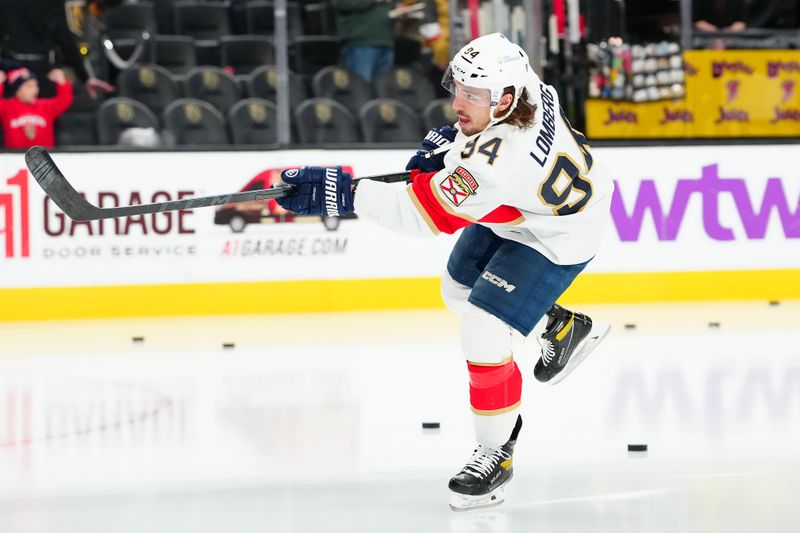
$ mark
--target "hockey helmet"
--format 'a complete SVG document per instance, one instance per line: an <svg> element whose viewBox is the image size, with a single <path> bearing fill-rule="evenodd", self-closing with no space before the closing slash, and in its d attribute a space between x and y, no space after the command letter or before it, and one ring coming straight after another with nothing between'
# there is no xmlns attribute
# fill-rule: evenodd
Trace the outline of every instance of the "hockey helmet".
<svg viewBox="0 0 800 533"><path fill-rule="evenodd" d="M463 98L472 104L490 107L490 115L492 124L501 121L513 112L525 86L538 81L537 77L529 63L529 58L522 48L499 33L493 33L473 40L456 53L445 72L441 85L452 94ZM514 87L514 100L502 117L494 117L494 112L506 87Z"/></svg>

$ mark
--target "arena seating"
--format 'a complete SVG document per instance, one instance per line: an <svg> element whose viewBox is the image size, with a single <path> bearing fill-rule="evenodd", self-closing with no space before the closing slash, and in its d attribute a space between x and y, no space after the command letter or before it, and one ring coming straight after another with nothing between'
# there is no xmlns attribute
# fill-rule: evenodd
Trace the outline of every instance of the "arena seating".
<svg viewBox="0 0 800 533"><path fill-rule="evenodd" d="M175 75L184 75L197 66L197 56L193 37L178 35L158 35L151 39L150 45L151 53L150 59L154 63L165 68Z"/></svg>
<svg viewBox="0 0 800 533"><path fill-rule="evenodd" d="M321 35L297 36L289 42L289 64L291 69L307 78L309 78L326 66L336 65L339 60L339 41L337 37Z"/></svg>
<svg viewBox="0 0 800 533"><path fill-rule="evenodd" d="M101 94L96 100L90 97L84 85L76 83L74 71L66 69L66 74L73 84L73 102L71 106L55 123L56 142L57 146L75 146L94 145L98 144L97 129L97 112L104 99Z"/></svg>
<svg viewBox="0 0 800 533"><path fill-rule="evenodd" d="M68 112L59 117L55 124L55 129L56 137L55 141L57 146L89 146L98 144L97 129L96 122L97 118L95 113L70 113Z"/></svg>
<svg viewBox="0 0 800 533"><path fill-rule="evenodd" d="M340 103L353 112L357 112L363 104L373 98L373 92L369 84L361 78L343 67L337 66L331 66L323 68L312 77L312 89L315 97L330 98Z"/></svg>
<svg viewBox="0 0 800 533"><path fill-rule="evenodd" d="M175 34L188 35L195 39L199 64L219 64L219 42L222 37L231 33L227 7L224 2L201 1L183 1L175 4L174 20Z"/></svg>
<svg viewBox="0 0 800 533"><path fill-rule="evenodd" d="M199 66L188 73L184 85L185 89L184 93L188 97L202 100L211 104L218 110L225 114L240 98L240 91L233 77L221 68L212 66Z"/></svg>
<svg viewBox="0 0 800 533"><path fill-rule="evenodd" d="M111 39L115 41L119 39L132 39L137 38L145 31L154 34L158 32L154 3L149 1L140 1L133 3L125 3L120 5L115 9L107 11L103 16L103 22L106 28L106 32Z"/></svg>
<svg viewBox="0 0 800 533"><path fill-rule="evenodd" d="M112 101L135 102L136 120L132 125L120 119L109 120L106 115L98 121L97 132L60 132L92 124L93 111L79 108L68 111L57 124L59 144L73 146L93 143L94 138L101 144L115 144L124 127L152 127L172 130L166 137L176 144L267 144L276 142L275 119L275 67L267 65L257 68L240 83L222 68L213 66L197 66L182 77L172 75L162 67L155 65L140 65L124 72L118 82L120 96ZM419 140L428 128L456 121L448 99L432 100L421 114L399 100L387 98L372 99L373 89L359 78L342 67L332 67L319 73L315 80L313 97L309 98L300 77L290 72L290 104L298 141L305 144L359 142L389 143L394 142L413 143ZM214 117L204 119L200 125L175 120L176 110L169 111L172 126L168 126L167 110L177 101L187 101L204 103L201 109ZM215 132L209 139L201 139L203 132ZM340 87L335 86L334 76L338 76Z"/></svg>
<svg viewBox="0 0 800 533"><path fill-rule="evenodd" d="M175 4L180 0L157 0L155 3L154 8L156 19L156 25L158 33L163 34L175 34L174 15Z"/></svg>
<svg viewBox="0 0 800 533"><path fill-rule="evenodd" d="M247 32L251 34L274 35L274 3L270 1L253 0L245 3L244 8L244 19ZM303 31L301 15L301 9L298 3L290 1L286 3L287 11L287 20L288 32L290 36L294 36L303 35Z"/></svg>
<svg viewBox="0 0 800 533"><path fill-rule="evenodd" d="M420 140L421 127L419 115L406 105L396 100L381 98L366 103L360 110L358 116L364 142L383 143L402 142L413 143Z"/></svg>
<svg viewBox="0 0 800 533"><path fill-rule="evenodd" d="M143 104L133 99L122 97L106 100L97 111L97 122L98 140L101 145L112 145L117 144L123 131L130 128L150 128L159 129L159 120L153 112Z"/></svg>
<svg viewBox="0 0 800 533"><path fill-rule="evenodd" d="M377 95L382 98L391 98L402 102L417 112L422 112L426 105L437 97L435 89L420 70L407 67L396 67L389 70L376 80L375 85Z"/></svg>
<svg viewBox="0 0 800 533"><path fill-rule="evenodd" d="M225 2L199 1L185 0L175 4L174 13L174 19L175 33L190 36L199 41L218 41L222 37L231 33L227 8Z"/></svg>
<svg viewBox="0 0 800 533"><path fill-rule="evenodd" d="M79 84L75 84L76 98L73 106L56 124L57 144L68 146L116 144L123 129L134 127L166 131L166 140L178 144L270 144L276 142L275 106L277 78L275 64L273 2L269 0L144 0L125 4L107 13L103 20L117 48L124 51L146 31L151 35L139 62L109 79L118 89L110 100L91 100ZM290 103L294 140L306 144L339 142L416 142L432 126L455 121L448 100L436 100L438 90L422 71L412 66L397 66L370 85L341 65L333 6L330 0L298 2L290 0L287 5ZM187 113L200 118L196 123L187 118Z"/></svg>
<svg viewBox="0 0 800 533"><path fill-rule="evenodd" d="M228 111L228 123L230 131L230 138L233 143L239 145L249 145L272 144L277 142L277 133L276 110L274 104L266 100L258 98L248 98L239 101Z"/></svg>
<svg viewBox="0 0 800 533"><path fill-rule="evenodd" d="M116 82L118 92L120 96L131 98L144 104L156 114L161 114L167 105L180 96L179 82L165 68L155 65L136 65L120 74Z"/></svg>
<svg viewBox="0 0 800 533"><path fill-rule="evenodd" d="M167 138L167 144L202 146L200 145L224 145L229 143L225 120L221 112L211 104L202 100L190 98L183 98L173 102L165 109L163 118L164 126L164 134Z"/></svg>
<svg viewBox="0 0 800 533"><path fill-rule="evenodd" d="M220 44L221 66L237 74L248 74L262 65L275 64L275 52L271 39L265 36L255 35L229 35L221 38Z"/></svg>
<svg viewBox="0 0 800 533"><path fill-rule="evenodd" d="M423 128L426 130L446 124L454 124L458 119L452 107L452 103L450 98L441 98L432 101L425 107L422 113Z"/></svg>
<svg viewBox="0 0 800 533"><path fill-rule="evenodd" d="M309 144L338 143L353 143L361 141L358 125L356 119L352 113L340 103L328 98L312 98L305 101L296 108L294 112L295 123L300 143Z"/></svg>
<svg viewBox="0 0 800 533"><path fill-rule="evenodd" d="M265 65L254 70L246 79L247 96L262 98L274 103L276 103L276 96L277 78L275 66L270 65ZM305 85L300 77L296 73L289 71L290 107L295 108L309 96Z"/></svg>
<svg viewBox="0 0 800 533"><path fill-rule="evenodd" d="M334 35L336 31L334 10L330 1L320 1L312 3L305 3L303 6L303 33L307 35Z"/></svg>

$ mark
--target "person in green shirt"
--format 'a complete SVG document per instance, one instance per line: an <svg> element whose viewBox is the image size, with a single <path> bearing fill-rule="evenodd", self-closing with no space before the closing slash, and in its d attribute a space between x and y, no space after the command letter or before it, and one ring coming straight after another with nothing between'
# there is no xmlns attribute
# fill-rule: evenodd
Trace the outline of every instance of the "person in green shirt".
<svg viewBox="0 0 800 533"><path fill-rule="evenodd" d="M394 65L394 23L389 17L389 11L393 8L391 0L335 0L335 7L337 18L337 32L342 44L342 55L346 67L369 83Z"/></svg>

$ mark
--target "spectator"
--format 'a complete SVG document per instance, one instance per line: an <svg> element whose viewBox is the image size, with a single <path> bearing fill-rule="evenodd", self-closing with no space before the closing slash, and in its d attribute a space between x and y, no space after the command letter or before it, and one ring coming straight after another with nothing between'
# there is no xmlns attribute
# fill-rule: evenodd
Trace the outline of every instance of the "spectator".
<svg viewBox="0 0 800 533"><path fill-rule="evenodd" d="M747 7L745 0L695 0L693 4L693 12L694 26L696 30L706 32L714 32L718 31L735 32L744 31L747 27L746 21ZM725 49L725 40L715 38L710 47L717 49Z"/></svg>
<svg viewBox="0 0 800 533"><path fill-rule="evenodd" d="M426 19L420 27L420 33L426 43L432 52L432 59L434 64L440 73L443 74L450 60L449 47L449 6L447 0L428 0L426 4Z"/></svg>
<svg viewBox="0 0 800 533"><path fill-rule="evenodd" d="M3 127L5 146L11 149L26 149L36 145L52 148L55 144L54 121L69 108L73 100L72 86L62 69L53 69L48 74L48 79L56 85L56 96L52 98L39 98L39 85L36 76L28 68L19 68L9 72L7 76L0 70L0 89L8 80L10 99L0 98L0 121Z"/></svg>
<svg viewBox="0 0 800 533"><path fill-rule="evenodd" d="M393 21L388 17L391 7L390 0L335 0L335 7L337 18L337 32L342 44L342 55L346 67L370 83L384 72L392 67L394 62L394 48Z"/></svg>
<svg viewBox="0 0 800 533"><path fill-rule="evenodd" d="M38 77L45 77L55 63L54 50L60 52L64 62L74 70L77 76L85 85L88 93L95 98L99 92L112 92L114 87L96 77L89 71L73 35L68 26L64 0L0 0L0 57L7 64L16 63L27 68ZM43 83L42 96L52 96L56 89L48 83ZM93 0L92 4L99 3Z"/></svg>
<svg viewBox="0 0 800 533"><path fill-rule="evenodd" d="M425 0L425 18L419 28L419 33L431 53L431 65L424 69L433 86L437 88L438 97L446 97L450 96L440 83L450 59L449 18L449 0Z"/></svg>
<svg viewBox="0 0 800 533"><path fill-rule="evenodd" d="M449 11L448 0L400 0L398 5L389 15L396 20L395 29L396 40L395 51L395 60L399 65L416 65L436 88L439 97L446 97L450 95L441 85L441 80L449 61Z"/></svg>

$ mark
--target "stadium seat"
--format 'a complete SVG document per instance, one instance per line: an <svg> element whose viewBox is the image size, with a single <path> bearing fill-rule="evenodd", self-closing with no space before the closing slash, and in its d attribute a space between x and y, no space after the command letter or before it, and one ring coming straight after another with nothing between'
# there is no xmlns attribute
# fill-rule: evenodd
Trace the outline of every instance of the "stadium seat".
<svg viewBox="0 0 800 533"><path fill-rule="evenodd" d="M231 25L231 29L234 34L248 34L245 7L246 9L246 3L253 0L230 0L229 5L229 10Z"/></svg>
<svg viewBox="0 0 800 533"><path fill-rule="evenodd" d="M309 78L326 66L336 65L339 60L339 39L332 36L314 35L316 36L300 36L293 39L289 45L289 60L290 68L301 75Z"/></svg>
<svg viewBox="0 0 800 533"><path fill-rule="evenodd" d="M421 137L421 125L419 116L412 109L398 101L389 99L375 99L365 104L359 112L359 121L363 137L365 142L384 143L399 143L403 142L414 143L419 142Z"/></svg>
<svg viewBox="0 0 800 533"><path fill-rule="evenodd" d="M143 103L151 110L158 115L173 101L180 96L179 86L175 78L164 68L157 65L136 65L122 72L117 79L117 88L120 96L131 98Z"/></svg>
<svg viewBox="0 0 800 533"><path fill-rule="evenodd" d="M268 64L253 71L248 78L247 84L249 97L263 98L276 104L276 91L277 79L275 67ZM308 92L301 78L293 72L289 72L290 103L290 107L295 108L308 97Z"/></svg>
<svg viewBox="0 0 800 533"><path fill-rule="evenodd" d="M227 8L225 2L207 1L185 1L176 3L174 17L175 21L176 33L193 37L195 41L199 64L219 64L219 41L222 36L230 34L230 26Z"/></svg>
<svg viewBox="0 0 800 533"><path fill-rule="evenodd" d="M249 94L248 89L249 75L239 75L235 74L233 77L237 87L239 94L246 98Z"/></svg>
<svg viewBox="0 0 800 533"><path fill-rule="evenodd" d="M170 143L177 145L222 145L229 144L224 117L213 105L198 99L186 98L177 100L168 106L163 115L164 131Z"/></svg>
<svg viewBox="0 0 800 533"><path fill-rule="evenodd" d="M300 143L307 144L346 143L353 143L361 141L356 120L352 113L336 101L325 98L312 98L299 105L294 112L295 123Z"/></svg>
<svg viewBox="0 0 800 533"><path fill-rule="evenodd" d="M237 145L250 145L273 144L277 142L277 127L275 106L267 100L255 98L249 98L237 102L230 110L228 114L228 124L230 129L232 142Z"/></svg>
<svg viewBox="0 0 800 533"><path fill-rule="evenodd" d="M154 4L149 1L123 3L105 11L101 14L101 20L104 27L103 34L108 37L113 47L113 51L120 59L128 64L142 64L152 62L150 41L157 32L157 27ZM107 76L113 79L119 71L116 65L109 63L111 69Z"/></svg>
<svg viewBox="0 0 800 533"><path fill-rule="evenodd" d="M160 34L175 34L174 11L174 4L181 0L155 0L154 9L156 21L157 32Z"/></svg>
<svg viewBox="0 0 800 533"><path fill-rule="evenodd" d="M274 35L274 2L263 0L253 0L245 3L245 17L247 33L251 34L268 35ZM288 34L291 38L302 34L302 23L300 6L298 2L287 1L287 24Z"/></svg>
<svg viewBox="0 0 800 533"><path fill-rule="evenodd" d="M230 27L226 5L221 1L195 1L188 0L175 3L174 10L175 29L177 34L190 36L197 40L209 40L218 41L221 37L230 33Z"/></svg>
<svg viewBox="0 0 800 533"><path fill-rule="evenodd" d="M422 60L422 46L419 38L412 38L399 36L394 39L394 65L399 66L409 66L421 64Z"/></svg>
<svg viewBox="0 0 800 533"><path fill-rule="evenodd" d="M417 69L402 67L395 67L386 72L375 81L375 87L378 97L398 100L418 112L422 112L426 105L437 97L435 89L423 73Z"/></svg>
<svg viewBox="0 0 800 533"><path fill-rule="evenodd" d="M188 98L193 98L202 100L212 104L215 108L224 113L240 99L240 95L237 84L232 76L219 67L207 66L202 66L192 69L187 75L185 81L185 93Z"/></svg>
<svg viewBox="0 0 800 533"><path fill-rule="evenodd" d="M98 144L97 127L97 118L95 112L77 112L69 110L58 118L54 125L56 146L92 146Z"/></svg>
<svg viewBox="0 0 800 533"><path fill-rule="evenodd" d="M108 100L101 105L97 113L97 124L98 140L101 145L112 145L117 143L122 132L129 128L151 128L158 129L159 123L155 114L146 106L140 102L129 98L117 97Z"/></svg>
<svg viewBox="0 0 800 533"><path fill-rule="evenodd" d="M195 48L194 39L188 36L174 35L157 35L151 41L152 59L154 63L165 68L175 75L184 75L197 65L197 58Z"/></svg>
<svg viewBox="0 0 800 533"><path fill-rule="evenodd" d="M322 68L312 79L312 90L315 97L330 98L340 103L355 113L368 101L372 99L372 91L370 85L359 76L354 74L345 68L336 66Z"/></svg>
<svg viewBox="0 0 800 533"><path fill-rule="evenodd" d="M220 42L221 66L232 69L234 74L248 74L260 66L274 64L275 60L275 54L272 40L266 36L250 35L232 35L223 37Z"/></svg>
<svg viewBox="0 0 800 533"><path fill-rule="evenodd" d="M88 93L84 84L79 80L71 69L66 68L65 72L73 87L73 102L68 111L68 112L85 113L95 113L105 99L106 95L100 91L97 95L97 98L92 98Z"/></svg>
<svg viewBox="0 0 800 533"><path fill-rule="evenodd" d="M436 127L437 128L446 125L453 125L458 119L452 107L452 98L442 98L433 101L428 104L423 111L422 115L423 125L426 130Z"/></svg>
<svg viewBox="0 0 800 533"><path fill-rule="evenodd" d="M152 36L158 32L154 4L149 1L140 1L133 3L125 3L110 9L103 13L102 18L106 33L112 41L137 39L141 37L143 32L147 32Z"/></svg>
<svg viewBox="0 0 800 533"><path fill-rule="evenodd" d="M303 4L303 11L302 15L303 23L303 35L336 35L336 22L332 2L327 1L316 2Z"/></svg>

